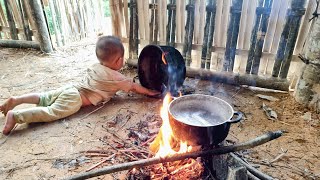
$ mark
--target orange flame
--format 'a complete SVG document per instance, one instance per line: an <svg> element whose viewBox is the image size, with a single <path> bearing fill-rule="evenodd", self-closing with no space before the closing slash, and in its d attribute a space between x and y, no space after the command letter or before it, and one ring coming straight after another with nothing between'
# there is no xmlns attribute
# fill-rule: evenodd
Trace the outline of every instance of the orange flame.
<svg viewBox="0 0 320 180"><path fill-rule="evenodd" d="M168 92L163 101L163 105L160 110L160 115L163 121L162 125L160 129L161 139L159 143L159 149L157 153L156 152L156 157L163 157L175 154L180 153L190 152L192 148L191 146L187 147L187 142L180 142L180 147L179 151L175 152L177 151L173 150L170 144L171 141L172 143L173 137L173 132L169 122L169 117L168 110L169 104L172 99L171 100L171 96Z"/></svg>
<svg viewBox="0 0 320 180"><path fill-rule="evenodd" d="M166 53L162 53L162 60L165 65L167 64L165 57Z"/></svg>

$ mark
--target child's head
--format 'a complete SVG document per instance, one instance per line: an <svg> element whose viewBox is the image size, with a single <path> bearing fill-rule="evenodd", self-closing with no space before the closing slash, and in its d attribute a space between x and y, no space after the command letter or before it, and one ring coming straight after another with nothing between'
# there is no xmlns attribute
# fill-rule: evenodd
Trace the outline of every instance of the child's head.
<svg viewBox="0 0 320 180"><path fill-rule="evenodd" d="M124 57L124 48L122 43L120 39L116 37L112 36L103 36L98 39L98 40L96 44L96 55L102 65L106 66L114 70L118 70L122 68L124 60L123 55Z"/></svg>

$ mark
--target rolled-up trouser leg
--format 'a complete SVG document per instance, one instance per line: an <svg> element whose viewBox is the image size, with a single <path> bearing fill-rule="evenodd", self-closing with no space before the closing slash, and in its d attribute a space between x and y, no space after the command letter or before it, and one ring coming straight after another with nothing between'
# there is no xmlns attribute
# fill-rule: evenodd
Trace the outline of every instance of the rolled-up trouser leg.
<svg viewBox="0 0 320 180"><path fill-rule="evenodd" d="M41 94L39 106L36 107L19 110L14 111L14 117L17 123L43 122L48 122L60 119L71 115L77 112L81 107L82 103L81 99L80 94L77 89L72 86L63 88L45 93Z"/></svg>

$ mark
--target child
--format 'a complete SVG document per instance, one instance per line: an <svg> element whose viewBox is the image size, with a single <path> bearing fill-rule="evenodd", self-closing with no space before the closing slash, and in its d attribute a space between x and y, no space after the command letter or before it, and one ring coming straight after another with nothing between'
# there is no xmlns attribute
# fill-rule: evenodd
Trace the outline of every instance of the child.
<svg viewBox="0 0 320 180"><path fill-rule="evenodd" d="M99 103L109 101L118 90L130 91L151 96L159 95L159 93L155 91L147 89L127 78L117 71L123 67L124 61L124 48L119 38L111 36L104 36L99 38L96 44L96 55L100 63L97 63L88 68L86 77L81 83L60 88L52 91L41 93L33 93L9 98L0 106L0 110L6 117L6 121L3 130L3 135L8 135L14 127L16 123L44 122L48 122L60 119L71 115L77 112L81 107L91 105L91 104L96 105ZM20 110L11 110L15 107L24 103L37 104L37 107Z"/></svg>

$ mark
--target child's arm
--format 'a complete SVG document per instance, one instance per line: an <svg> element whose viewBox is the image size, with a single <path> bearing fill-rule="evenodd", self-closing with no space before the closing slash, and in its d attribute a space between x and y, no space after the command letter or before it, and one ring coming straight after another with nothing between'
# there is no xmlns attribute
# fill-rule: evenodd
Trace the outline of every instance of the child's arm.
<svg viewBox="0 0 320 180"><path fill-rule="evenodd" d="M144 87L139 84L135 83L133 83L132 86L131 91L138 93L147 95L151 96L155 96L160 94L160 92L148 89Z"/></svg>

